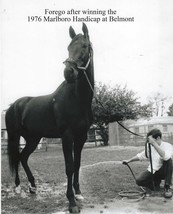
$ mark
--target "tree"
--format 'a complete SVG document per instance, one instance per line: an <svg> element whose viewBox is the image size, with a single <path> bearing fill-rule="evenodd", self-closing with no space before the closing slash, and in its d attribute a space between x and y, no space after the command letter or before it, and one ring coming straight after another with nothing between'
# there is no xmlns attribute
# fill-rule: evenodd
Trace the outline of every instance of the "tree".
<svg viewBox="0 0 173 214"><path fill-rule="evenodd" d="M159 92L158 92L153 96L148 98L149 102L149 105L151 105L153 110L152 111L152 116L163 116L165 112L165 103L167 99L168 101L168 97L166 97L162 94Z"/></svg>
<svg viewBox="0 0 173 214"><path fill-rule="evenodd" d="M147 104L141 105L139 108L139 115L138 116L145 118L146 117L147 118L152 116L153 108L151 103L149 103Z"/></svg>
<svg viewBox="0 0 173 214"><path fill-rule="evenodd" d="M97 85L96 83L95 91L96 99L93 99L93 103L92 107L93 109L94 123L99 129L98 133L102 138L104 142L104 145L108 145L108 123L110 122L117 121L115 120L121 121L127 119L135 119L139 117L139 115L144 114L144 108L145 110L145 116L149 114L150 114L150 110L148 113L147 105L145 106L141 106L139 102L137 97L135 97L135 93L131 90L128 90L126 86L122 87L119 85L117 85L113 88L104 84L100 83L98 83Z"/></svg>
<svg viewBox="0 0 173 214"><path fill-rule="evenodd" d="M173 116L173 104L171 104L168 109L170 111L167 112L168 116Z"/></svg>

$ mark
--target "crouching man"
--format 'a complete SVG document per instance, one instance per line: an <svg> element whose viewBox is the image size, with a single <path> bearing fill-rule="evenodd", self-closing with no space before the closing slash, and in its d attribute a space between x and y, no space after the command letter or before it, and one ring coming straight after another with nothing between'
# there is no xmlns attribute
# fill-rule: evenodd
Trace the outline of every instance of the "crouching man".
<svg viewBox="0 0 173 214"><path fill-rule="evenodd" d="M148 142L151 146L151 152L153 171L153 177L152 175L151 167L150 163L146 171L142 172L139 177L137 177L136 181L137 185L149 188L150 189L159 191L160 187L161 180L164 180L164 197L167 198L171 198L172 196L172 191L170 187L172 183L172 175L173 167L172 163L173 155L173 146L169 143L163 141L162 139L162 135L161 131L157 129L152 129L147 135ZM124 160L123 163L126 164L135 161L144 160L148 159L146 156L145 150L128 160Z"/></svg>

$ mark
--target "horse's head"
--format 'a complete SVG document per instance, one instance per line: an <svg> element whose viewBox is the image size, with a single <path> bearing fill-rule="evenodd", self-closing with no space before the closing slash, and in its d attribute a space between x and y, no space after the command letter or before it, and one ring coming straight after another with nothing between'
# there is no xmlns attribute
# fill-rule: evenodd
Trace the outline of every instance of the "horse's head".
<svg viewBox="0 0 173 214"><path fill-rule="evenodd" d="M72 39L72 40L68 47L69 54L69 58L63 63L66 65L64 72L65 79L69 82L72 82L76 80L79 76L82 70L86 70L90 62L91 52L91 44L89 39L88 30L86 24L83 23L83 25L82 29L84 34L79 34L77 35L72 27L70 27L69 32L70 36Z"/></svg>

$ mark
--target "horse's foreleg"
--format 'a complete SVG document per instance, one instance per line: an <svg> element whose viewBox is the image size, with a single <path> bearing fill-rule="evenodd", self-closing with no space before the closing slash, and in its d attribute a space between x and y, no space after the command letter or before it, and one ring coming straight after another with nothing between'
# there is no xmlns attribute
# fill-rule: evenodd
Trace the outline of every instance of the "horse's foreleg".
<svg viewBox="0 0 173 214"><path fill-rule="evenodd" d="M67 179L67 190L66 195L69 201L69 212L72 213L78 213L79 211L79 209L76 204L73 190L72 181L74 172L74 168L73 151L73 138L70 132L66 131L62 138L63 154L64 152L65 163Z"/></svg>
<svg viewBox="0 0 173 214"><path fill-rule="evenodd" d="M82 136L84 137L77 139L79 140L75 140L74 147L74 168L75 166L73 186L75 190L76 198L80 200L84 199L83 198L81 195L79 180L79 174L81 159L81 153L82 149L87 137L86 136Z"/></svg>

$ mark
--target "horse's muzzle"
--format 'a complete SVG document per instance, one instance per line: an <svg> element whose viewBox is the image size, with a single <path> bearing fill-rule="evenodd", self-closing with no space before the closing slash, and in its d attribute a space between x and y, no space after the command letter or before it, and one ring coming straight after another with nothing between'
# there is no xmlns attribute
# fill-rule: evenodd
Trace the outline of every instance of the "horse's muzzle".
<svg viewBox="0 0 173 214"><path fill-rule="evenodd" d="M66 80L66 81L70 83L75 81L77 79L78 73L77 69L76 69L72 67L67 65L64 70L64 76Z"/></svg>
<svg viewBox="0 0 173 214"><path fill-rule="evenodd" d="M69 57L70 58L68 58L63 62L66 66L71 65L74 67L77 67L77 64L74 59Z"/></svg>

